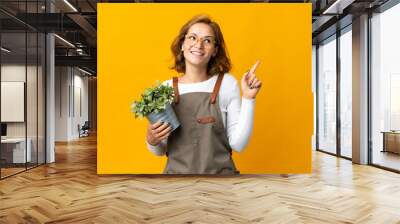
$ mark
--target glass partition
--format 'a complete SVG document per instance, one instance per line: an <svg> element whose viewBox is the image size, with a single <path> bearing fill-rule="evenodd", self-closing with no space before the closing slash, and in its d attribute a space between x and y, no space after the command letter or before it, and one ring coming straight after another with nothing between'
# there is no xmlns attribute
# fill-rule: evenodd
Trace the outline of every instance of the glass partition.
<svg viewBox="0 0 400 224"><path fill-rule="evenodd" d="M0 62L1 100L0 110L1 132L0 157L0 177L1 179L39 165L45 163L45 61L46 57L45 46L46 42L45 38L45 34L16 18L25 15L26 12L31 13L40 13L44 12L43 7L45 1L0 1L0 7L14 10L14 13L6 13L0 10L0 41L1 53Z"/></svg>
<svg viewBox="0 0 400 224"><path fill-rule="evenodd" d="M31 154L29 141L27 145L26 135L27 131L26 112L27 68L26 63L27 58L26 49L26 32L16 32L4 33L1 34L1 83L1 121L3 128L1 143L1 172L2 178L26 170L26 162L30 162Z"/></svg>

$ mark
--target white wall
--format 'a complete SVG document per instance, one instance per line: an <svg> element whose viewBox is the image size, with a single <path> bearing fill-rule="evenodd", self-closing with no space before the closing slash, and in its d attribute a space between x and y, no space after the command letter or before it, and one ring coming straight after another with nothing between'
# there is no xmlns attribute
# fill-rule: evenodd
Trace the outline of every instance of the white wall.
<svg viewBox="0 0 400 224"><path fill-rule="evenodd" d="M1 114L1 122L24 122L25 120L24 116L25 88L25 82L7 82L1 81L1 109L2 107Z"/></svg>
<svg viewBox="0 0 400 224"><path fill-rule="evenodd" d="M25 67L25 65L13 64L5 64L1 66L1 81L9 82L13 81L24 82L26 83L25 77L26 75L26 68L27 70L28 79L30 85L36 85L36 81L32 82L33 78L29 76L33 75L36 76L36 66L29 66ZM7 122L7 137L25 137L25 122ZM36 98L36 88L27 88L27 98L28 96L27 103L33 102ZM36 113L28 113L28 122L34 121L36 124ZM34 132L30 130L31 126L35 131L37 127L29 123L28 128L28 138L30 133ZM30 106L34 106L36 109L36 104L34 105L27 105ZM8 108L1 108L1 110L5 110ZM7 96L2 96L5 97Z"/></svg>
<svg viewBox="0 0 400 224"><path fill-rule="evenodd" d="M68 97L70 79L69 70L67 67L56 67L55 70L55 141L68 141L68 132L69 124L68 126L69 113L68 109L69 107L69 95Z"/></svg>
<svg viewBox="0 0 400 224"><path fill-rule="evenodd" d="M78 130L77 128L78 124L83 125L85 121L88 121L88 78L87 76L83 77L79 71L78 75L76 74L77 70L75 70L74 81L75 90L74 94L75 94L74 98L75 102L74 111L75 109L74 117L72 125L74 127L72 130L72 135L78 137ZM80 99L78 96L80 94ZM81 109L81 112L78 110ZM80 92L79 94L78 92L79 90ZM82 108L77 108L80 107Z"/></svg>
<svg viewBox="0 0 400 224"><path fill-rule="evenodd" d="M78 124L83 125L88 119L88 78L81 72L75 68L69 67L56 67L56 75L55 108L55 118L56 122L55 141L67 141L79 138L78 128ZM81 106L81 112L80 114L79 106Z"/></svg>

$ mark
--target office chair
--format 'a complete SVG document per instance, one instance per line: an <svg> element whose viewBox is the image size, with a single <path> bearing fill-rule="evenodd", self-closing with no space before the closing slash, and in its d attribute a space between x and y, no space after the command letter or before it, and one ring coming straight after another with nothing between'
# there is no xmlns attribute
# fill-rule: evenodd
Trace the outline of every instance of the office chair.
<svg viewBox="0 0 400 224"><path fill-rule="evenodd" d="M90 128L89 121L85 121L84 125L80 127L79 123L78 126L79 134L79 138L81 137L85 137L89 136L89 132L88 134Z"/></svg>

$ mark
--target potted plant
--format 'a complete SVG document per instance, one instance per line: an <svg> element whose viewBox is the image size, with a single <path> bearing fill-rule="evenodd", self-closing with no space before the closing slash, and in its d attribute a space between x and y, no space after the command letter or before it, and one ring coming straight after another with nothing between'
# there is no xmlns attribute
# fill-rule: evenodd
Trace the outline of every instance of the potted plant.
<svg viewBox="0 0 400 224"><path fill-rule="evenodd" d="M158 121L166 122L171 125L172 131L176 129L180 124L171 105L174 99L174 90L171 86L163 85L159 82L156 83L158 84L154 87L147 88L141 95L140 101L134 101L131 106L131 111L135 114L135 118L140 117L138 118L146 117L152 125Z"/></svg>

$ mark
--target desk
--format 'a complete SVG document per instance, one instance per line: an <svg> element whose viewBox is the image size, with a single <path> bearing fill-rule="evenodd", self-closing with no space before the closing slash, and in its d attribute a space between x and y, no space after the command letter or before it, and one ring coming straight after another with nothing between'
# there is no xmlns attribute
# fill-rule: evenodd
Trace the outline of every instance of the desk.
<svg viewBox="0 0 400 224"><path fill-rule="evenodd" d="M390 152L400 154L400 132L389 131L387 132L380 132L383 133L383 148L382 152Z"/></svg>
<svg viewBox="0 0 400 224"><path fill-rule="evenodd" d="M6 159L6 163L20 163L31 162L31 148L32 142L30 138L27 138L28 145L25 155L25 138L7 138L5 139L1 139L1 147L2 152L1 153L2 159Z"/></svg>

